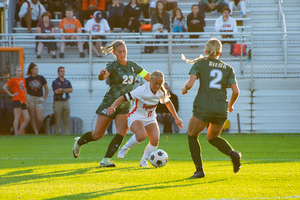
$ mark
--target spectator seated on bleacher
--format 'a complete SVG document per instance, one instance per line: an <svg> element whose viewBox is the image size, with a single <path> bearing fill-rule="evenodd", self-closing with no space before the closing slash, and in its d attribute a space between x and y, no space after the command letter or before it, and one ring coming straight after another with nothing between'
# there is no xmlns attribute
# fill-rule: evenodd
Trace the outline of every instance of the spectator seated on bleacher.
<svg viewBox="0 0 300 200"><path fill-rule="evenodd" d="M61 12L62 16L62 18L65 18L65 11L66 9L65 0L49 0L48 3L48 7L47 9L50 13L53 20L55 18L55 14L54 13L58 11L59 12Z"/></svg>
<svg viewBox="0 0 300 200"><path fill-rule="evenodd" d="M143 17L146 19L149 19L150 18L149 9L149 5L150 5L148 0L138 0L138 4L139 4L143 13Z"/></svg>
<svg viewBox="0 0 300 200"><path fill-rule="evenodd" d="M107 9L109 13L108 20L107 20L112 31L113 31L114 27L119 26L122 30L123 33L124 31L124 17L123 19L124 7L125 7L124 4L119 2L119 0L113 0L113 3L109 5Z"/></svg>
<svg viewBox="0 0 300 200"><path fill-rule="evenodd" d="M105 36L101 35L101 34L110 32L110 28L108 23L107 20L102 17L102 13L100 11L96 11L93 16L95 17L89 20L88 20L85 26L85 32L88 33L97 33L97 35L93 35L92 38L93 39L97 39L98 41L94 42L92 42L92 50L98 57L102 57L101 52L102 41L99 41L99 40L100 39L104 40L106 39Z"/></svg>
<svg viewBox="0 0 300 200"><path fill-rule="evenodd" d="M102 15L102 16L105 20L107 16L106 14L105 7L105 0L81 0L78 2L82 2L82 7L80 4L79 6L81 7L81 11L79 11L79 20L81 24L84 28L84 25L85 27L84 20L89 20L91 15L93 15L95 11L101 11Z"/></svg>
<svg viewBox="0 0 300 200"><path fill-rule="evenodd" d="M228 5L230 10L231 10L230 16L232 16L232 14L234 7L236 10L236 7L241 11L244 18L246 18L246 1L249 1L247 0L225 0L225 1Z"/></svg>
<svg viewBox="0 0 300 200"><path fill-rule="evenodd" d="M31 28L37 26L38 22L42 20L41 17L44 12L46 12L46 11L43 5L37 0L26 0L28 1L24 1L21 6L18 15L21 20L21 23L22 27L26 27L28 28L28 32L31 33Z"/></svg>
<svg viewBox="0 0 300 200"><path fill-rule="evenodd" d="M130 32L139 32L139 29L141 25L139 20L141 13L141 8L139 4L137 4L137 0L130 0L128 4L125 6L123 15L125 22L125 26L129 31Z"/></svg>
<svg viewBox="0 0 300 200"><path fill-rule="evenodd" d="M174 11L173 14L171 21L172 23L171 22L172 31L175 32L186 32L186 26L185 19L182 13L180 8L176 8L172 11ZM183 39L183 36L182 37Z"/></svg>
<svg viewBox="0 0 300 200"><path fill-rule="evenodd" d="M222 12L222 15L216 20L215 25L215 31L218 32L231 32L236 33L238 32L237 27L237 25L236 20L231 17L230 16L230 9L227 7L225 7ZM222 35L222 38L234 38L234 35ZM231 43L237 43L235 42L228 42ZM222 43L224 43L223 40Z"/></svg>
<svg viewBox="0 0 300 200"><path fill-rule="evenodd" d="M155 10L157 2L157 0L151 0L150 4L149 5L150 10L149 11L150 16L152 16L152 15Z"/></svg>
<svg viewBox="0 0 300 200"><path fill-rule="evenodd" d="M205 24L204 18L199 12L199 8L197 4L193 4L191 8L191 12L192 11L187 17L187 22L188 32L204 32L204 28ZM189 35L190 39L195 39L199 38L199 35ZM191 47L197 47L196 45L192 45Z"/></svg>
<svg viewBox="0 0 300 200"><path fill-rule="evenodd" d="M59 32L62 33L82 33L82 28L81 24L78 20L73 17L74 13L72 8L67 8L66 11L66 18L62 19L59 24ZM76 40L74 39L78 40L77 46L78 46L79 53L79 57L83 58L85 55L83 51L83 42L81 41L81 37L78 35L66 35L68 36L63 35L61 38L62 41L60 43L60 52L59 56L60 58L64 58L65 45L65 41L63 40L69 39Z"/></svg>
<svg viewBox="0 0 300 200"><path fill-rule="evenodd" d="M223 2L225 0L201 0L201 3L200 1L198 5L199 7L199 11L201 15L202 15L204 19L205 17L205 12L209 12L217 10L217 12L221 12L222 11L224 7L228 7L227 3Z"/></svg>
<svg viewBox="0 0 300 200"><path fill-rule="evenodd" d="M38 33L55 33L55 27L54 23L50 20L50 13L48 12L46 12L42 14L42 21L41 21L37 24L36 31ZM55 51L57 51L57 47L56 42L37 42L37 49L36 47L37 53L37 58L39 59L41 58L41 54L43 50L44 45L45 46L48 48L48 52L51 52L53 60L54 59L56 58ZM44 35L46 36L36 36L36 39L41 40L53 40L55 39L54 36L48 35Z"/></svg>

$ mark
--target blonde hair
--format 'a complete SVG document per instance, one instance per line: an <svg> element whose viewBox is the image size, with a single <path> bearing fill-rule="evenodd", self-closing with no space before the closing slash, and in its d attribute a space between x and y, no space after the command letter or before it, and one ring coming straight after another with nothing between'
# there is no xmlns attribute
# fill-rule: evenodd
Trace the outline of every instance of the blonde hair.
<svg viewBox="0 0 300 200"><path fill-rule="evenodd" d="M153 71L150 76L150 81L157 77L160 78L162 78L163 79L163 83L164 83L164 75L161 71L157 70L155 71ZM169 95L166 89L165 90L164 84L162 84L160 88L161 92L162 91L164 95L164 99L166 102L167 97L170 97L170 93Z"/></svg>
<svg viewBox="0 0 300 200"><path fill-rule="evenodd" d="M122 40L117 40L113 42L112 42L110 46L106 47L102 47L100 48L104 50L101 51L107 55L107 53L114 51L115 51L116 48L121 45L124 45L126 49L126 47L125 42Z"/></svg>
<svg viewBox="0 0 300 200"><path fill-rule="evenodd" d="M208 55L206 56L201 55L197 58L193 60L190 60L186 59L184 55L182 53L182 59L186 61L187 63L191 63L192 64L198 61L203 60L207 58L219 56L218 55L221 51L222 53L222 44L219 39L213 38L206 43L206 45L205 49L208 53Z"/></svg>

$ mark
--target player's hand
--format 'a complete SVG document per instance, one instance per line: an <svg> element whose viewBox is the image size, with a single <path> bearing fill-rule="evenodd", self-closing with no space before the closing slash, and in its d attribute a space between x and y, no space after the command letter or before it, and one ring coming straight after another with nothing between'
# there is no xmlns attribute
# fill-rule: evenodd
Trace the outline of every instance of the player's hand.
<svg viewBox="0 0 300 200"><path fill-rule="evenodd" d="M183 122L180 118L176 118L178 119L175 119L175 123L177 124L179 128L183 129Z"/></svg>
<svg viewBox="0 0 300 200"><path fill-rule="evenodd" d="M233 112L234 109L233 106L228 105L228 110L229 112Z"/></svg>
<svg viewBox="0 0 300 200"><path fill-rule="evenodd" d="M184 86L182 89L182 94L184 95L188 93L188 92Z"/></svg>
<svg viewBox="0 0 300 200"><path fill-rule="evenodd" d="M107 70L106 69L102 69L100 72L100 74L105 75L103 74L107 73Z"/></svg>
<svg viewBox="0 0 300 200"><path fill-rule="evenodd" d="M20 93L17 92L13 94L10 96L12 97L16 96Z"/></svg>
<svg viewBox="0 0 300 200"><path fill-rule="evenodd" d="M106 111L106 113L108 116L113 114L115 112L115 108L113 107L108 107Z"/></svg>

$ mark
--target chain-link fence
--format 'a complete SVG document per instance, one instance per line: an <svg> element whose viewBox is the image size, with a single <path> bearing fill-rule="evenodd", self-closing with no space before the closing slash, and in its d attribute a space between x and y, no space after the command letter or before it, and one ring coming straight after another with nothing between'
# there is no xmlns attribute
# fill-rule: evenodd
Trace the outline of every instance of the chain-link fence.
<svg viewBox="0 0 300 200"><path fill-rule="evenodd" d="M299 56L300 44L300 34L296 32L294 33L275 33L271 35L268 33L240 33L236 34L234 39L225 39L218 33L173 33L161 34L143 33L110 33L102 34L106 39L91 39L90 34L73 34L81 37L81 40L61 39L62 34L50 34L55 38L46 40L40 37L51 35L47 34L17 34L1 35L1 46L6 47L24 47L25 57L25 73L29 64L34 61L39 67L40 73L47 78L53 78L57 76L57 69L60 65L65 67L68 75L67 79L85 79L89 80L96 79L100 70L105 67L108 62L112 62L115 58L113 54L106 55L102 53L102 57L98 57L92 50L92 42L96 47L96 42L102 42L102 46L107 46L114 41L120 39L125 41L128 50L127 59L136 62L142 66L148 71L160 70L166 75L166 79L170 78L175 79L187 78L189 70L191 66L181 59L181 54L184 54L187 59L193 59L205 54L204 50L207 40L214 37L220 39L223 43L223 49L220 59L232 66L236 73L237 78L300 78ZM245 51L246 55L231 55L231 42L246 44L247 48ZM78 41L83 42L83 51L86 57L80 57L78 46ZM60 58L60 48L63 41L65 44L64 58ZM40 42L43 46L40 58L36 58ZM190 39L191 35L199 36L199 38ZM156 38L163 35L164 39L158 39ZM56 45L52 49L51 45ZM55 53L50 51L55 49ZM56 54L56 58L51 57Z"/></svg>

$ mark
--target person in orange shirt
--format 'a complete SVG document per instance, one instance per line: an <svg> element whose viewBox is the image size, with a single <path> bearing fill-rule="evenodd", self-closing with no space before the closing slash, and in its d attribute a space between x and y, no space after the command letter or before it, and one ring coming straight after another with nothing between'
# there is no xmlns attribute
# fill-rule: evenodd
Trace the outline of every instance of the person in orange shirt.
<svg viewBox="0 0 300 200"><path fill-rule="evenodd" d="M22 68L20 67L16 67L15 71L16 77L12 78L3 86L3 90L10 96L13 97L12 101L12 105L14 114L14 118L13 127L15 135L20 135L30 120L29 115L27 108L26 95L26 86L24 78L22 78ZM24 121L22 123L19 129L19 122L22 115ZM12 92L12 94L8 89L8 87L10 87Z"/></svg>
<svg viewBox="0 0 300 200"><path fill-rule="evenodd" d="M82 33L82 28L81 23L76 19L72 17L74 16L73 9L71 8L67 8L66 11L66 18L62 19L59 24L59 33ZM61 38L62 41L60 43L60 52L59 56L60 58L64 58L65 42L64 40L69 39L76 40L74 39L78 40L78 44L77 44L79 52L79 57L83 58L85 55L83 51L83 42L81 41L81 37L78 35L63 35Z"/></svg>
<svg viewBox="0 0 300 200"><path fill-rule="evenodd" d="M86 20L90 19L90 16L94 14L95 11L101 11L103 17L105 20L107 16L105 10L105 0L82 0L82 5L81 10L78 17L81 24L84 28L84 20Z"/></svg>

